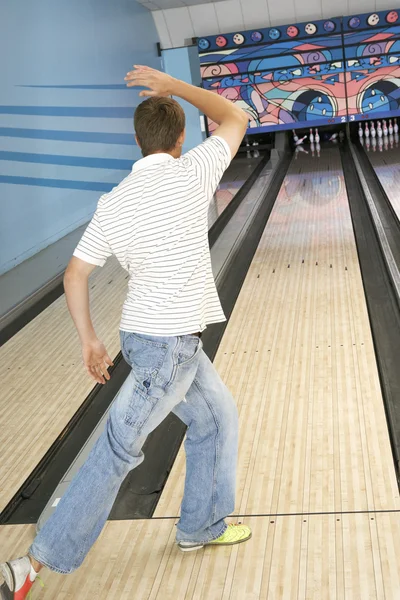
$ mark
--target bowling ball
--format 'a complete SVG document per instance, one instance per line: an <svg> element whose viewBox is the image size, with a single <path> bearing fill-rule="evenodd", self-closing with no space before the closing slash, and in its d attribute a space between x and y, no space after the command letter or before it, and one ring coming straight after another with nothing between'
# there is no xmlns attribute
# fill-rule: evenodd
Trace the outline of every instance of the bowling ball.
<svg viewBox="0 0 400 600"><path fill-rule="evenodd" d="M380 19L379 18L378 14L374 13L375 14L370 15L367 20L368 25L372 26L376 26L379 22Z"/></svg>
<svg viewBox="0 0 400 600"><path fill-rule="evenodd" d="M325 94L321 94L314 97L309 103L306 109L306 120L312 120L324 118L330 118L333 116L334 112L333 106L329 96Z"/></svg>
<svg viewBox="0 0 400 600"><path fill-rule="evenodd" d="M361 21L359 17L353 17L349 20L348 24L350 28L355 29L359 27L361 22Z"/></svg>
<svg viewBox="0 0 400 600"><path fill-rule="evenodd" d="M328 32L333 32L336 28L336 26L334 22L329 20L324 23L324 30Z"/></svg>
<svg viewBox="0 0 400 600"><path fill-rule="evenodd" d="M391 11L387 14L386 19L386 21L389 23L395 23L398 19L398 12L396 11Z"/></svg>
<svg viewBox="0 0 400 600"><path fill-rule="evenodd" d="M277 28L273 28L269 30L269 34L268 34L271 39L276 40L280 38L281 36L281 34L280 30L276 29Z"/></svg>
<svg viewBox="0 0 400 600"><path fill-rule="evenodd" d="M317 30L317 26L316 25L312 23L308 23L305 27L305 32L309 35L313 35L315 34Z"/></svg>
<svg viewBox="0 0 400 600"><path fill-rule="evenodd" d="M198 42L198 45L199 49L203 50L207 50L210 46L210 42L206 39L205 38L201 38Z"/></svg>
<svg viewBox="0 0 400 600"><path fill-rule="evenodd" d="M218 47L223 47L227 45L227 39L223 36L218 36L216 39L216 43Z"/></svg>
<svg viewBox="0 0 400 600"><path fill-rule="evenodd" d="M240 45L244 43L245 41L245 39L243 35L239 33L238 33L233 36L233 42L238 45Z"/></svg>
<svg viewBox="0 0 400 600"><path fill-rule="evenodd" d="M289 26L286 31L288 36L292 38L296 37L299 33L299 31L297 27L295 26Z"/></svg>
<svg viewBox="0 0 400 600"><path fill-rule="evenodd" d="M263 37L263 35L261 32L257 31L256 31L252 33L251 36L252 41L257 42L258 42L262 41Z"/></svg>
<svg viewBox="0 0 400 600"><path fill-rule="evenodd" d="M362 97L361 103L362 113L381 112L390 110L390 101L388 97L383 91L376 88L367 88L364 93Z"/></svg>

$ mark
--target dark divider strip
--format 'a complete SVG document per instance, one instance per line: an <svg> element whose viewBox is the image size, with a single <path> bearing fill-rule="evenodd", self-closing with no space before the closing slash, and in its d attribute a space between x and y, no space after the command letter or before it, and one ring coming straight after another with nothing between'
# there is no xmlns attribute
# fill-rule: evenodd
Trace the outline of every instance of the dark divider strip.
<svg viewBox="0 0 400 600"><path fill-rule="evenodd" d="M124 519L147 518L153 515L172 468L186 431L186 427L175 415L170 414L164 422L149 436L143 449L145 460L140 466L130 473L121 488L109 519ZM218 289L222 305L227 319L225 323L215 324L205 331L202 338L204 350L210 359L214 359L257 248L278 193L290 164L291 156L287 155L282 159L280 167L268 190L252 226L235 256L231 258L230 266L220 284Z"/></svg>
<svg viewBox="0 0 400 600"><path fill-rule="evenodd" d="M260 162L229 204L221 214L217 220L212 226L209 231L209 241L210 247L211 249L223 230L234 214L243 199L248 193L269 159L270 152Z"/></svg>
<svg viewBox="0 0 400 600"><path fill-rule="evenodd" d="M349 148L345 147L341 151L342 163L356 241L360 266L376 357L394 459L397 474L399 469L400 451L400 371L399 367L400 345L400 314L397 301L380 245Z"/></svg>

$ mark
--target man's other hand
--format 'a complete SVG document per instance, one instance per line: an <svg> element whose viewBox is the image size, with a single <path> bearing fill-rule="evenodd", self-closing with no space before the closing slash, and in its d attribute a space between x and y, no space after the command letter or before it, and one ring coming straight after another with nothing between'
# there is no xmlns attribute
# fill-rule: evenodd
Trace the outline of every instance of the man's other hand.
<svg viewBox="0 0 400 600"><path fill-rule="evenodd" d="M99 384L105 384L110 378L108 371L108 367L113 365L113 363L107 352L105 347L100 340L95 340L89 343L85 343L82 347L82 353L84 365L89 375Z"/></svg>

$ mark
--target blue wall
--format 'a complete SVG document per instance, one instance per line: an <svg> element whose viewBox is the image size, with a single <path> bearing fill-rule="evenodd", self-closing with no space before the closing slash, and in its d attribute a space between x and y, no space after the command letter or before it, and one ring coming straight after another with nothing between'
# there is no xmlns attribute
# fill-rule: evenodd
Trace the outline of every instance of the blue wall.
<svg viewBox="0 0 400 600"><path fill-rule="evenodd" d="M201 82L200 61L198 51L196 46L192 46L166 50L162 51L162 59L164 71L171 75L193 85L200 86ZM206 135L201 131L200 120L200 114L197 108L178 98L176 98L181 104L184 109L186 117L186 137L183 149L185 151L189 150L202 142Z"/></svg>
<svg viewBox="0 0 400 600"><path fill-rule="evenodd" d="M126 176L134 160L140 158L140 151L134 142L132 118L134 108L139 101L137 92L124 86L123 79L127 71L135 62L161 68L156 48L158 37L151 13L133 0L37 0L33 3L22 0L0 0L0 54L3 58L0 67L0 274L11 268L89 220L100 195Z"/></svg>

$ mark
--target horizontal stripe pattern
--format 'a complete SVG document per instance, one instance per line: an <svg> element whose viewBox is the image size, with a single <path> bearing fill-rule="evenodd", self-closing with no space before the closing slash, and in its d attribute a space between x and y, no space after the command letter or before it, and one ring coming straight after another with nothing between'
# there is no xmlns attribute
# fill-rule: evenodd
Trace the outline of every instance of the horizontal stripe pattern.
<svg viewBox="0 0 400 600"><path fill-rule="evenodd" d="M95 191L105 193L110 191L117 186L117 183L113 183L90 181L78 181L57 179L41 178L18 176L0 175L0 183L16 185L35 186L57 188L80 190Z"/></svg>
<svg viewBox="0 0 400 600"><path fill-rule="evenodd" d="M0 136L6 137L29 138L68 141L110 144L136 145L134 134L111 133L91 132L56 130L33 129L25 128L0 127Z"/></svg>
<svg viewBox="0 0 400 600"><path fill-rule="evenodd" d="M182 335L204 330L208 324L225 320L219 300L212 271L208 239L208 213L209 203L230 160L230 150L224 139L213 136L177 160L166 154L151 155L135 163L131 173L110 193L101 198L94 216L75 251L75 256L89 263L102 266L113 253L130 275L127 298L124 305L121 323L122 330L151 335Z"/></svg>
<svg viewBox="0 0 400 600"><path fill-rule="evenodd" d="M30 115L0 114L0 127L16 128L23 129L77 131L111 133L117 133L132 134L134 130L133 125L133 117L128 118L112 119L97 117L75 117L73 118L41 115Z"/></svg>
<svg viewBox="0 0 400 600"><path fill-rule="evenodd" d="M91 157L106 157L133 161L142 158L140 150L138 146L117 145L105 145L97 143L64 142L62 141L15 138L0 137L0 151L36 153L42 154Z"/></svg>
<svg viewBox="0 0 400 600"><path fill-rule="evenodd" d="M51 89L68 89L91 90L122 90L129 91L131 94L132 92L131 88L127 88L126 84L89 84L57 85L25 85L17 85L16 87L28 88Z"/></svg>
<svg viewBox="0 0 400 600"><path fill-rule="evenodd" d="M59 165L106 169L117 170L130 170L134 161L119 159L90 157L57 155L47 154L42 154L22 152L10 152L0 150L0 160L31 163Z"/></svg>
<svg viewBox="0 0 400 600"><path fill-rule="evenodd" d="M132 118L134 113L134 107L83 107L39 106L12 106L0 105L0 114L15 115L26 115L47 116L68 117L107 118Z"/></svg>

